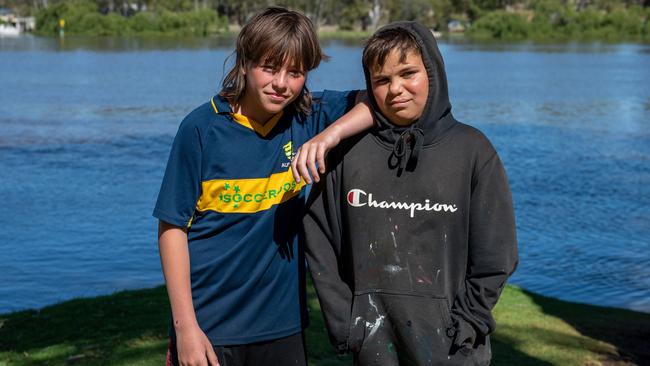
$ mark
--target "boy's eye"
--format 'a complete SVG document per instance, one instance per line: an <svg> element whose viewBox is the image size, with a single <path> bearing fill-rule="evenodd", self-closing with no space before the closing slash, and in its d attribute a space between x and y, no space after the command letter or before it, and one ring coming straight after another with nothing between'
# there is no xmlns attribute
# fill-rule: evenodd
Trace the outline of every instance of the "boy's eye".
<svg viewBox="0 0 650 366"><path fill-rule="evenodd" d="M377 78L379 79L375 79L374 82L377 85L382 85L387 83L388 81L388 79L386 78Z"/></svg>
<svg viewBox="0 0 650 366"><path fill-rule="evenodd" d="M262 65L261 67L262 71L266 72L270 72L272 73L276 71L276 68L272 65Z"/></svg>
<svg viewBox="0 0 650 366"><path fill-rule="evenodd" d="M298 78L303 76L305 74L302 71L298 70L289 70L289 74L291 77Z"/></svg>
<svg viewBox="0 0 650 366"><path fill-rule="evenodd" d="M407 70L402 73L402 77L407 78L408 78L416 74L417 72L417 70Z"/></svg>

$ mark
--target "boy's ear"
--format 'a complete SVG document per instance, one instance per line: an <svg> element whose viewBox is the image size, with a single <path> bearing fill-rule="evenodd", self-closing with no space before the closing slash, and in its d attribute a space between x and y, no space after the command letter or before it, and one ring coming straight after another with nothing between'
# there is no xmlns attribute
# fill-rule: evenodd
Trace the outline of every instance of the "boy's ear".
<svg viewBox="0 0 650 366"><path fill-rule="evenodd" d="M241 74L241 75L245 75L247 74L247 70L250 65L251 67L251 63L247 62L244 62L239 66Z"/></svg>

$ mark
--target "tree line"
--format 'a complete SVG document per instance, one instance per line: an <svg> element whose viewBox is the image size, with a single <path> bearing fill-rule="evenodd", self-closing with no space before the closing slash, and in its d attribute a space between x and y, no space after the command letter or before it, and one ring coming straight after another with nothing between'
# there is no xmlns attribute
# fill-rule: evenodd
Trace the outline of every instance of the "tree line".
<svg viewBox="0 0 650 366"><path fill-rule="evenodd" d="M114 35L147 34L162 34L205 35L228 32L229 26L244 24L252 14L269 5L279 5L302 11L321 29L349 31L372 31L382 25L395 20L416 20L439 32L462 30L470 37L490 39L573 39L650 40L648 25L650 14L650 0L437 0L288 0L282 1L260 0L0 0L0 6L13 9L21 13L34 15L37 20L37 32L41 34L57 34L61 27L58 19L65 19L65 34ZM454 27L449 27L450 21L454 21Z"/></svg>

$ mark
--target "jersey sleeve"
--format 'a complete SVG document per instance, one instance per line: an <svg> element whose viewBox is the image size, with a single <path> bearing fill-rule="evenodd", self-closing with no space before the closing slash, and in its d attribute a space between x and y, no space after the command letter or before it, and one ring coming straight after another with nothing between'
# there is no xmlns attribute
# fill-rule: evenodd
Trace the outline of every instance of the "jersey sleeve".
<svg viewBox="0 0 650 366"><path fill-rule="evenodd" d="M200 130L189 115L181 124L173 142L161 187L153 213L154 217L173 225L181 227L188 227L195 211L197 201L201 193L201 175L202 147Z"/></svg>
<svg viewBox="0 0 650 366"><path fill-rule="evenodd" d="M357 94L358 90L348 91L336 91L326 90L322 92L313 93L313 103L312 112L307 120L310 125L309 130L311 136L314 136L321 132L331 124L350 110L355 104Z"/></svg>

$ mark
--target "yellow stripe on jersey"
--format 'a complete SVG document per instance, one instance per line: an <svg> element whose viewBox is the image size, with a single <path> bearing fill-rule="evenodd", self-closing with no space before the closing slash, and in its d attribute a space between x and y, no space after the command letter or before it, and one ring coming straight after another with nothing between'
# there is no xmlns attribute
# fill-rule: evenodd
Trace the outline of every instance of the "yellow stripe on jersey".
<svg viewBox="0 0 650 366"><path fill-rule="evenodd" d="M197 211L204 211L210 210L222 213L255 213L260 211L267 210L276 205L286 201L299 194L301 190L305 185L304 180L299 183L295 182L290 168L285 172L277 173L265 178L241 179L217 179L202 182L202 194L197 203Z"/></svg>

